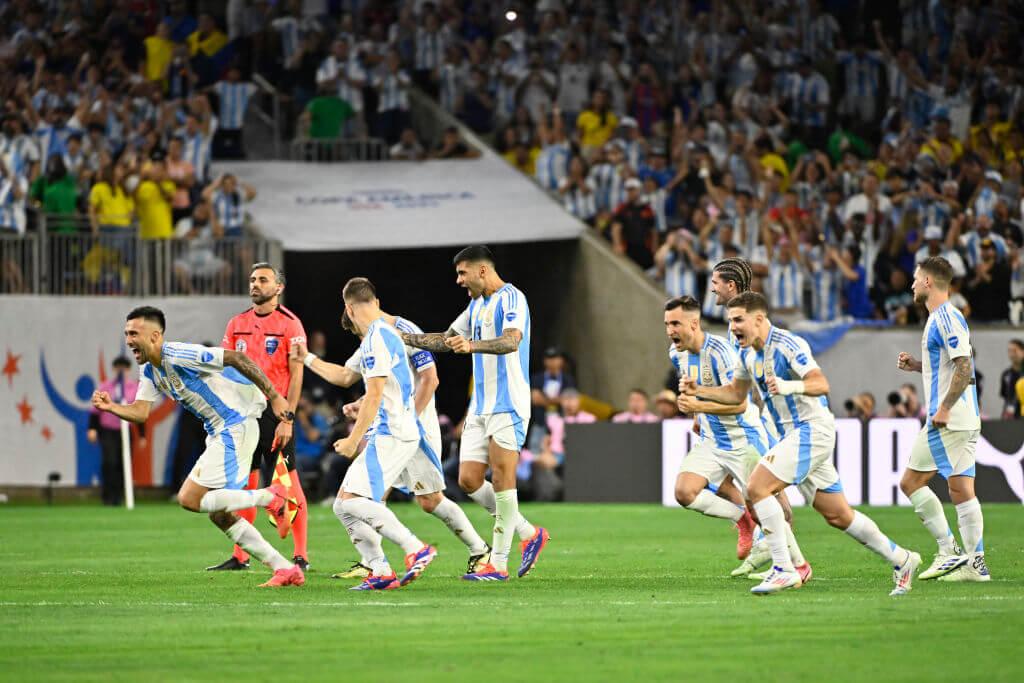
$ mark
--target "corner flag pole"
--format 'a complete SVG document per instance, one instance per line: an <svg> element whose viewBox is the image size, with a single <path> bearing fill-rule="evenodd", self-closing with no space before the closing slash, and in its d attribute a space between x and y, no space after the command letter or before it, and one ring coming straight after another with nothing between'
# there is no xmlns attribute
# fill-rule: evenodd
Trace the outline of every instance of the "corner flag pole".
<svg viewBox="0 0 1024 683"><path fill-rule="evenodd" d="M120 426L124 491L125 508L131 510L135 508L134 497L133 474L130 438L130 427L127 421L121 419ZM122 400L122 405L127 405L126 401Z"/></svg>

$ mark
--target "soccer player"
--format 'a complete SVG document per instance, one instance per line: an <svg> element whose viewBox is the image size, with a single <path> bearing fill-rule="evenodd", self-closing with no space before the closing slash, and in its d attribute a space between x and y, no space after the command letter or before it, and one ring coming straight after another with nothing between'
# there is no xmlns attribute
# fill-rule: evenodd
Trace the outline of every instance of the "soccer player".
<svg viewBox="0 0 1024 683"><path fill-rule="evenodd" d="M507 565L514 533L521 538L521 562L517 575L522 578L532 569L550 537L545 528L532 526L519 512L516 487L516 465L526 436L531 408L529 376L530 313L524 293L498 276L492 252L486 246L470 246L460 251L453 260L459 285L467 289L471 300L467 308L445 333L421 334L402 333L405 344L430 351L473 354L473 396L461 439L459 486L495 517L491 563L478 571L468 573L462 578L472 581L508 581ZM489 466L492 473L493 486L484 479Z"/></svg>
<svg viewBox="0 0 1024 683"><path fill-rule="evenodd" d="M925 305L929 313L922 339L922 361L903 351L898 355L898 369L921 373L928 411L927 421L914 443L909 464L900 485L926 528L936 539L938 550L931 565L918 576L922 579L937 578L942 581L990 581L990 576L984 558L982 511L974 490L975 450L980 431L979 408L969 329L964 317L949 301L949 286L953 276L952 265L942 257L930 257L918 265L912 285L915 303ZM946 520L941 502L927 485L937 471L947 481L950 498L956 507L960 532L966 554L959 548Z"/></svg>
<svg viewBox="0 0 1024 683"><path fill-rule="evenodd" d="M229 321L222 340L222 346L244 354L255 362L272 381L278 393L286 397L290 411L295 412L301 392L303 369L300 359L289 359L291 346L306 343L306 335L302 324L296 315L278 302L285 285L283 273L269 263L255 263L250 270L249 285L253 306ZM307 544L308 513L304 494L296 468L295 445L290 422L277 422L271 410L267 409L260 418L260 435L252 461L246 489L258 489L261 470L265 481L272 481L278 448L284 457L291 482L291 494L301 504L291 525L294 545L293 562L307 572L309 566ZM232 556L219 565L211 566L207 570L243 570L248 568L248 554L237 544ZM239 511L239 515L251 523L255 520L256 508ZM283 539L287 532L278 529Z"/></svg>
<svg viewBox="0 0 1024 683"><path fill-rule="evenodd" d="M153 403L162 393L172 398L203 421L207 433L206 448L177 493L179 504L189 511L209 513L210 520L236 543L275 571L264 587L301 586L305 580L301 567L287 560L265 540L252 524L234 513L255 506L267 508L280 528L288 527L287 505L285 488L277 483L259 490L242 490L259 435L258 417L263 414L269 397L272 412L280 421L292 421L294 417L285 398L278 393L273 384L252 360L240 352L192 344L164 341L165 315L158 309L146 306L134 309L128 314L124 333L126 342L140 366L139 388L134 402L128 405L115 404L107 392L97 390L92 397L93 407L140 425L146 421Z"/></svg>
<svg viewBox="0 0 1024 683"><path fill-rule="evenodd" d="M439 456L441 452L441 433L435 403L435 392L439 382L435 360L431 352L405 347L408 362L415 376L415 405L418 418L423 431L419 450L399 479L400 485L413 495L416 502L423 511L440 519L466 546L470 555L467 572L471 573L489 563L490 548L478 534L460 506L444 495L445 484ZM292 353L314 372L336 386L349 387L362 379L362 350L361 346L343 365L330 363L309 352L303 344L293 346ZM414 323L406 319L384 313L384 320L401 332L421 334L422 330ZM366 558L362 558L350 571L335 576L339 578L365 578L371 572ZM346 314L342 316L342 327L360 336Z"/></svg>
<svg viewBox="0 0 1024 683"><path fill-rule="evenodd" d="M748 493L769 544L773 561L772 571L751 592L762 595L802 586L802 581L787 547L784 512L775 495L789 485L796 485L829 524L844 531L893 565L895 586L890 595L902 595L911 591L913 575L922 560L918 554L900 547L883 534L870 518L848 506L832 459L835 446L835 418L827 406L828 380L811 355L810 348L804 340L769 323L767 302L761 294L746 291L726 304L730 328L741 346L741 357L732 381L721 387L700 386L695 379L683 377L685 393L704 399L729 404L742 404L755 382L766 407L782 433L782 438L758 463L748 480Z"/></svg>
<svg viewBox="0 0 1024 683"><path fill-rule="evenodd" d="M363 335L361 371L366 391L352 430L348 436L335 442L335 452L353 459L362 440L373 424L365 451L350 466L342 483L340 496L333 509L346 528L361 557L366 558L372 574L352 590L388 590L404 586L417 578L436 557L436 549L420 541L383 503L386 491L396 484L420 449L423 434L416 414L413 376L399 332L384 319L372 282L364 278L351 278L343 289L345 311L355 328ZM406 572L400 580L390 566L380 544L381 536L400 546L405 554Z"/></svg>

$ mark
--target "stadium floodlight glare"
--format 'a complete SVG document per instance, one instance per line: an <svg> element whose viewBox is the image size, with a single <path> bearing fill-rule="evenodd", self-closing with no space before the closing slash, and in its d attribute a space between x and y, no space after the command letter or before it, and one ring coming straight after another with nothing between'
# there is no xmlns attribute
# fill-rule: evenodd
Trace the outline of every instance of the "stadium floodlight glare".
<svg viewBox="0 0 1024 683"><path fill-rule="evenodd" d="M517 11L510 9L505 12L505 16L506 20L510 22L514 22L517 18Z"/></svg>

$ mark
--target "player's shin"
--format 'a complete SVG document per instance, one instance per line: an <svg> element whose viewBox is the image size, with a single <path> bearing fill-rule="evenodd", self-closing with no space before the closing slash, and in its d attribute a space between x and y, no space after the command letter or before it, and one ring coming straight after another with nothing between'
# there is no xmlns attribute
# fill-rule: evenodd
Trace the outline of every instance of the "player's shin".
<svg viewBox="0 0 1024 683"><path fill-rule="evenodd" d="M894 567L902 565L907 559L909 552L892 541L884 534L880 530L872 519L858 511L854 510L852 523L845 529L846 533L877 554L882 557Z"/></svg>
<svg viewBox="0 0 1024 683"><path fill-rule="evenodd" d="M255 491L245 490L237 490L219 489L207 491L200 501L199 508L200 512L212 512L221 511L232 512L256 506L265 506L273 499L273 495L264 489Z"/></svg>
<svg viewBox="0 0 1024 683"><path fill-rule="evenodd" d="M381 535L402 548L405 554L415 553L425 545L406 527L399 520L385 505L371 499L358 497L342 500L342 506L343 510L366 523Z"/></svg>
<svg viewBox="0 0 1024 683"><path fill-rule="evenodd" d="M958 522L965 553L984 554L983 535L984 525L981 507L977 497L956 505L956 509L958 517Z"/></svg>
<svg viewBox="0 0 1024 683"><path fill-rule="evenodd" d="M482 486L478 489L468 494L470 498L486 509L492 516L496 516L496 505L495 492L491 483L485 480ZM533 537L536 533L536 528L531 524L520 514L516 518L515 528L516 534L522 539L528 539Z"/></svg>
<svg viewBox="0 0 1024 683"><path fill-rule="evenodd" d="M922 486L912 493L909 497L916 513L923 524L936 541L940 553L944 555L954 555L955 540L945 516L941 502L932 490L927 486Z"/></svg>
<svg viewBox="0 0 1024 683"><path fill-rule="evenodd" d="M795 536L790 523L786 522L785 526L787 542L787 545L793 564L797 567L803 566L806 562Z"/></svg>
<svg viewBox="0 0 1024 683"><path fill-rule="evenodd" d="M771 551L773 565L783 570L790 572L794 572L794 565L787 546L787 525L782 507L774 496L769 495L753 504Z"/></svg>
<svg viewBox="0 0 1024 683"><path fill-rule="evenodd" d="M492 547L492 565L499 571L506 571L509 556L515 531L515 522L519 517L517 492L515 488L495 493L496 509Z"/></svg>
<svg viewBox="0 0 1024 683"><path fill-rule="evenodd" d="M225 531L226 535L250 554L270 567L275 571L291 567L292 563L286 559L268 542L262 536L255 527L245 520L240 518Z"/></svg>
<svg viewBox="0 0 1024 683"><path fill-rule="evenodd" d="M389 576L392 572L381 544L381 536L362 520L346 512L341 499L336 499L332 510L345 529L353 545L359 554L361 563L372 571L377 576Z"/></svg>
<svg viewBox="0 0 1024 683"><path fill-rule="evenodd" d="M744 509L724 499L717 496L706 489L702 489L687 507L688 509L697 511L707 516L716 517L730 520L737 523L743 515Z"/></svg>
<svg viewBox="0 0 1024 683"><path fill-rule="evenodd" d="M436 505L431 514L439 519L466 545L471 555L486 553L487 545L477 532L461 507L448 498L442 498L441 502Z"/></svg>

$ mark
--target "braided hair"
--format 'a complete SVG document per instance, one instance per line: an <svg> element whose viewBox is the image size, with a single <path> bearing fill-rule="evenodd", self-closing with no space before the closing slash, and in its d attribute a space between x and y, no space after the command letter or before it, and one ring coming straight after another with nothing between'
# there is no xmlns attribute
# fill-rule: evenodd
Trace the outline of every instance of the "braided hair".
<svg viewBox="0 0 1024 683"><path fill-rule="evenodd" d="M753 277L753 273L750 264L744 259L735 257L731 257L721 260L714 268L714 272L717 272L721 278L734 282L737 288L737 294L749 291Z"/></svg>

